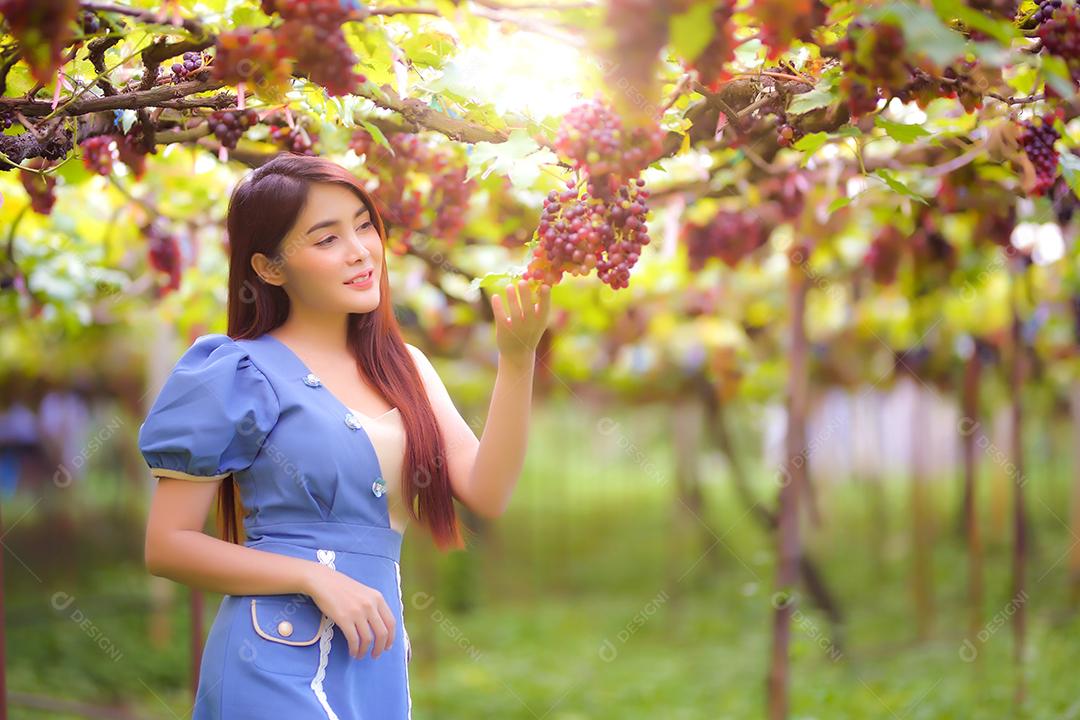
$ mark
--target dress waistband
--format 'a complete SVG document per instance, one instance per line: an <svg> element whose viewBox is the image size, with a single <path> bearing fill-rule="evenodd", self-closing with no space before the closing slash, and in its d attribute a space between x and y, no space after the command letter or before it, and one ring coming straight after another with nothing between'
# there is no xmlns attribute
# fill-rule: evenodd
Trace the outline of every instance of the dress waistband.
<svg viewBox="0 0 1080 720"><path fill-rule="evenodd" d="M393 528L370 525L336 522L296 522L252 526L245 529L247 537L246 546L253 547L278 543L314 550L332 550L336 553L352 553L382 556L399 563L403 535Z"/></svg>

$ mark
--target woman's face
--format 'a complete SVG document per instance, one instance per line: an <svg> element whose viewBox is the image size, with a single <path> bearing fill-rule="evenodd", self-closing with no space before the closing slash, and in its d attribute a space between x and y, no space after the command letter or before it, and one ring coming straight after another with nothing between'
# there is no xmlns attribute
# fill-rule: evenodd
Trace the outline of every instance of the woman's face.
<svg viewBox="0 0 1080 720"><path fill-rule="evenodd" d="M267 263L264 255L256 254L252 264L263 277L284 288L292 304L298 304L312 311L330 313L366 313L378 307L380 300L380 279L384 269L382 242L367 207L355 193L341 185L330 183L316 183L309 188L307 200L295 224L287 233L281 244L278 264ZM361 283L350 282L358 275L362 277L370 271L370 275Z"/></svg>

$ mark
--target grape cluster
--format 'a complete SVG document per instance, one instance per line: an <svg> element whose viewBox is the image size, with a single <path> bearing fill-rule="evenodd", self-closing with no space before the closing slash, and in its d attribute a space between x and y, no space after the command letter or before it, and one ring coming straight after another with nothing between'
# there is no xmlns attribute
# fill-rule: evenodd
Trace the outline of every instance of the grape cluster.
<svg viewBox="0 0 1080 720"><path fill-rule="evenodd" d="M84 35L93 35L99 33L103 26L103 23L101 19L94 11L84 10L80 12L78 21L81 29Z"/></svg>
<svg viewBox="0 0 1080 720"><path fill-rule="evenodd" d="M65 49L73 37L79 10L79 0L0 0L0 13L18 44L20 54L30 68L35 79L44 84L51 82L60 63Z"/></svg>
<svg viewBox="0 0 1080 720"><path fill-rule="evenodd" d="M783 147L787 147L798 141L805 133L800 129L785 122L778 127L777 138L778 144Z"/></svg>
<svg viewBox="0 0 1080 720"><path fill-rule="evenodd" d="M760 28L759 36L767 49L766 60L773 61L789 48L795 39L812 42L812 30L826 24L829 7L820 0L755 0L747 10Z"/></svg>
<svg viewBox="0 0 1080 720"><path fill-rule="evenodd" d="M734 268L740 261L766 242L767 238L766 230L758 214L745 211L721 210L705 225L690 223L683 226L683 238L687 248L688 268L695 272L701 270L710 258L718 258L729 267Z"/></svg>
<svg viewBox="0 0 1080 720"><path fill-rule="evenodd" d="M944 78L939 78L918 68L913 68L911 80L902 88L893 94L903 102L914 101L923 110L936 98L957 98L967 113L971 113L982 107L984 98L980 84L985 84L974 75L977 71L976 62L964 60L958 64L946 66L942 74Z"/></svg>
<svg viewBox="0 0 1080 720"><path fill-rule="evenodd" d="M650 242L646 221L648 191L644 190L644 181L640 179L619 189L612 201L591 196L586 192L579 192L577 183L571 181L563 192L551 191L544 202L544 208L537 230L537 244L523 278L556 285L565 274L583 276L595 269L600 280L614 289L628 288L631 269L639 259L642 247Z"/></svg>
<svg viewBox="0 0 1080 720"><path fill-rule="evenodd" d="M863 263L868 267L875 282L882 285L889 285L895 281L903 249L903 237L899 230L889 224L880 229L873 239L863 259Z"/></svg>
<svg viewBox="0 0 1080 720"><path fill-rule="evenodd" d="M19 172L22 185L30 197L32 210L43 215L49 215L56 201L55 188L57 180L55 174L41 174L22 169ZM51 165L50 161L39 158L31 158L23 164L36 170L46 169Z"/></svg>
<svg viewBox="0 0 1080 720"><path fill-rule="evenodd" d="M287 125L271 125L269 129L270 138L286 150L296 154L312 156L316 154L314 150L314 140L311 135L312 131L298 127L291 127Z"/></svg>
<svg viewBox="0 0 1080 720"><path fill-rule="evenodd" d="M338 96L353 93L367 80L365 76L354 71L354 67L359 61L349 44L342 29L342 23L351 17L356 17L362 7L357 0L262 0L262 10L268 14L277 13L285 21L273 31L279 47L288 48L290 56L295 59L296 69L305 74L314 82L323 86L330 95Z"/></svg>
<svg viewBox="0 0 1080 720"><path fill-rule="evenodd" d="M268 15L276 13L286 20L296 20L325 26L334 25L339 25L346 20L357 10L361 8L360 4L355 0L261 0L261 9Z"/></svg>
<svg viewBox="0 0 1080 720"><path fill-rule="evenodd" d="M278 94L286 90L292 70L292 60L284 45L280 43L272 30L265 28L254 30L244 27L234 31L219 33L216 42L215 58L212 64L214 78L230 84L244 83L253 84L257 92L264 91L268 94Z"/></svg>
<svg viewBox="0 0 1080 720"><path fill-rule="evenodd" d="M182 258L179 241L175 234L168 231L159 224L153 222L141 228L143 234L147 239L147 256L149 264L157 271L167 274L169 279L166 285L157 289L157 293L159 297L179 288L182 268Z"/></svg>
<svg viewBox="0 0 1080 720"><path fill-rule="evenodd" d="M347 95L356 91L358 87L367 81L366 76L356 73L353 68L360 61L349 45L340 25L317 24L297 19L285 21L278 29L279 37L287 39L294 52L297 69L305 73L314 82L323 86L331 96Z"/></svg>
<svg viewBox="0 0 1080 720"><path fill-rule="evenodd" d="M1064 58L1074 81L1080 84L1080 5L1074 0L1054 8L1042 21L1038 29L1038 35L1046 52ZM1047 7L1045 5L1040 7L1040 13Z"/></svg>
<svg viewBox="0 0 1080 720"><path fill-rule="evenodd" d="M847 34L839 43L843 68L840 87L847 97L850 115L856 117L876 110L879 95L883 94L887 98L891 95L890 88L901 89L908 83L909 71L904 61L905 53L903 30L896 24L885 22L871 24L857 19L848 24Z"/></svg>
<svg viewBox="0 0 1080 720"><path fill-rule="evenodd" d="M545 202L545 209L534 236L536 241L525 278L552 284L559 282L565 273L582 276L595 268L599 279L614 289L628 288L630 271L640 257L641 248L650 242L646 221L649 194L639 173L660 155L663 134L654 121L627 131L619 116L605 103L597 99L578 104L568 112L557 131L553 145L562 160L573 168L575 177L562 192L552 191Z"/></svg>
<svg viewBox="0 0 1080 720"><path fill-rule="evenodd" d="M172 79L175 84L189 79L198 73L207 69L208 62L210 58L205 54L197 52L185 52L182 57L182 62L173 63L171 67L173 75Z"/></svg>
<svg viewBox="0 0 1080 720"><path fill-rule="evenodd" d="M120 161L129 167L137 180L142 178L146 169L146 159L147 151L143 138L143 128L141 122L135 122L127 134L120 136L117 142L117 150Z"/></svg>
<svg viewBox="0 0 1080 720"><path fill-rule="evenodd" d="M1054 183L1057 172L1059 155L1054 146L1060 135L1053 125L1055 119L1059 116L1055 113L1046 113L1036 122L1028 119L1022 123L1019 139L1021 145L1035 169L1036 179L1031 191L1035 195L1043 195Z"/></svg>
<svg viewBox="0 0 1080 720"><path fill-rule="evenodd" d="M432 144L416 134L392 133L386 138L391 150L375 141L365 129L357 129L348 144L357 154L366 156L365 169L378 179L378 190L374 197L380 213L388 225L402 229L398 238L405 246L392 248L398 252L406 252L411 235L418 231L452 242L464 229L471 196L475 188L475 181L466 181L467 169L463 153L458 147Z"/></svg>
<svg viewBox="0 0 1080 720"><path fill-rule="evenodd" d="M18 120L15 116L14 110L3 108L5 109L0 109L0 131L10 128Z"/></svg>
<svg viewBox="0 0 1080 720"><path fill-rule="evenodd" d="M258 115L253 109L239 110L234 109L212 112L208 119L208 124L211 130L225 148L234 149L246 130L258 123Z"/></svg>
<svg viewBox="0 0 1080 720"><path fill-rule="evenodd" d="M84 166L90 171L107 177L112 171L114 162L119 158L115 137L111 135L99 135L83 140L80 144Z"/></svg>
<svg viewBox="0 0 1080 720"><path fill-rule="evenodd" d="M1037 0L1038 5L1032 16L1032 20L1037 26L1049 21L1054 12L1063 5L1063 0Z"/></svg>
<svg viewBox="0 0 1080 720"><path fill-rule="evenodd" d="M558 153L569 161L572 167L587 174L590 194L609 200L617 190L633 179L662 153L663 133L655 122L647 126L627 131L619 117L610 106L599 100L590 100L573 107L564 118L556 134L554 145Z"/></svg>

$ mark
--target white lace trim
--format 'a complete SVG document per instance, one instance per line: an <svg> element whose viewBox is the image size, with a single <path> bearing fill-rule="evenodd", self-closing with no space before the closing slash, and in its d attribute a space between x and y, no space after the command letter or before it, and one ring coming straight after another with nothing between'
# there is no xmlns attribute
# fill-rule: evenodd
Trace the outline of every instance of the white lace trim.
<svg viewBox="0 0 1080 720"><path fill-rule="evenodd" d="M401 576L399 563L395 561L399 600L401 607L402 625L402 629L406 646L405 661L405 680L408 703L408 719L411 720L411 709L412 707L411 694L409 687L408 672L409 656L411 653L411 645L405 625L404 616L404 606L401 585Z"/></svg>
<svg viewBox="0 0 1080 720"><path fill-rule="evenodd" d="M323 686L331 645L334 628L334 623L327 618L320 636L319 643L320 654L318 668L310 686L330 720L340 720L329 704ZM335 559L336 555L334 551L319 549L317 553L318 562L335 570Z"/></svg>

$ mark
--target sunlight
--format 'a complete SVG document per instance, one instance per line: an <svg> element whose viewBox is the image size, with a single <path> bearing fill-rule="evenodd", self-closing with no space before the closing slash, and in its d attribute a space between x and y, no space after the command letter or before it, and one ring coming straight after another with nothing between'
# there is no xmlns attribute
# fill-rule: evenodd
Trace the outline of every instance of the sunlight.
<svg viewBox="0 0 1080 720"><path fill-rule="evenodd" d="M512 33L503 32L496 28L489 28L486 46L472 46L462 49L446 67L443 77L433 83L433 88L443 88L493 104L497 114L514 113L522 114L536 120L564 114L575 102L576 96L584 90L583 84L587 73L582 55L576 48L546 36L520 30Z"/></svg>

